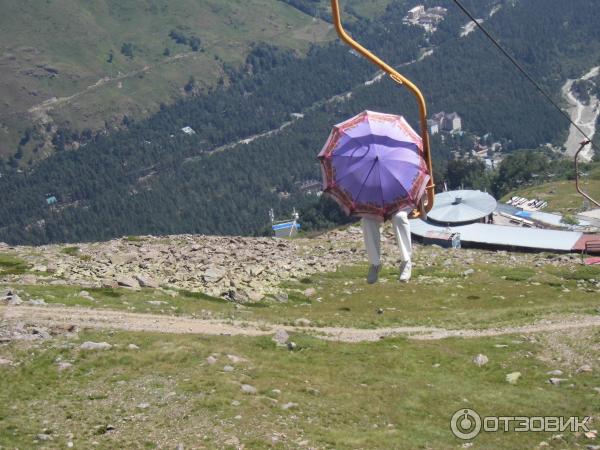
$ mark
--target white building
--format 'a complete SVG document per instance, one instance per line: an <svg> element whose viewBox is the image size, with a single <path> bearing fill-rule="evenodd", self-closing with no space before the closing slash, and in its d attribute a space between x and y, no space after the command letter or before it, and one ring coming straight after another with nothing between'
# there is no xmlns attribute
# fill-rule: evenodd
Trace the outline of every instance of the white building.
<svg viewBox="0 0 600 450"><path fill-rule="evenodd" d="M431 120L431 119L427 121L429 132L430 135L434 135L439 133L439 125L435 120Z"/></svg>
<svg viewBox="0 0 600 450"><path fill-rule="evenodd" d="M435 134L442 131L453 133L456 132L460 132L462 129L462 120L460 116L455 112L451 113L440 112L433 115L431 119L428 122L429 129L431 134ZM437 125L437 131L435 126L435 125Z"/></svg>
<svg viewBox="0 0 600 450"><path fill-rule="evenodd" d="M422 5L418 5L408 11L406 18L409 20L418 20L424 13L425 15L425 7Z"/></svg>
<svg viewBox="0 0 600 450"><path fill-rule="evenodd" d="M190 126L186 126L181 129L181 131L188 135L194 135L195 133L195 132Z"/></svg>

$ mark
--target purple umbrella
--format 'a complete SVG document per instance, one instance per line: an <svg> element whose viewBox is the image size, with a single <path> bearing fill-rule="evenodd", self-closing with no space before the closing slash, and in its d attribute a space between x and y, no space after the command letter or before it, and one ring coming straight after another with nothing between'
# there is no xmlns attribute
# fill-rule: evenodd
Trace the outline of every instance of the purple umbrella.
<svg viewBox="0 0 600 450"><path fill-rule="evenodd" d="M424 157L421 137L414 131L402 116L365 111L356 116L335 126L318 157L321 163L324 192L334 198L348 214L387 219L400 210L417 208L430 177Z"/></svg>

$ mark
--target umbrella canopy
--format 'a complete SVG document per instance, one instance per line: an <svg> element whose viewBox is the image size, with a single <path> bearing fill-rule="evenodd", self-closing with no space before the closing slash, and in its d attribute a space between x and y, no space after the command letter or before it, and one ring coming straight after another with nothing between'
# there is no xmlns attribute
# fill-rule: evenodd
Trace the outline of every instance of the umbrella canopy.
<svg viewBox="0 0 600 450"><path fill-rule="evenodd" d="M422 139L410 126L402 116L366 111L356 116L335 126L318 157L320 161L323 175L323 190L337 201L348 214L384 219L387 219L400 210L416 208L430 179L423 153Z"/></svg>
<svg viewBox="0 0 600 450"><path fill-rule="evenodd" d="M457 190L440 193L435 196L435 207L428 213L428 218L434 221L444 223L456 223L471 222L479 220L489 215L496 209L497 203L495 199L490 195L484 192L472 190Z"/></svg>

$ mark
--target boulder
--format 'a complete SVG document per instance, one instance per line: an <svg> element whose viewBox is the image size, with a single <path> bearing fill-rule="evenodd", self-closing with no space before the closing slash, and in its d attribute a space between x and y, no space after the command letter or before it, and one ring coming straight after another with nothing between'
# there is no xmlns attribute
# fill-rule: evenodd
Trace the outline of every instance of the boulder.
<svg viewBox="0 0 600 450"><path fill-rule="evenodd" d="M205 282L210 283L215 283L219 281L224 277L226 273L225 270L215 267L209 267L209 268L205 270L202 276Z"/></svg>
<svg viewBox="0 0 600 450"><path fill-rule="evenodd" d="M108 343L104 342L97 343L95 342L87 341L82 344L78 347L82 350L107 350L112 348L112 345Z"/></svg>
<svg viewBox="0 0 600 450"><path fill-rule="evenodd" d="M140 286L138 281L132 277L128 276L123 276L119 278L118 277L117 282L118 286L121 286L130 289L139 290Z"/></svg>
<svg viewBox="0 0 600 450"><path fill-rule="evenodd" d="M280 329L276 331L276 332L272 339L273 339L273 341L277 343L278 346L285 346L287 343L289 339L289 335L284 329Z"/></svg>
<svg viewBox="0 0 600 450"><path fill-rule="evenodd" d="M143 275L137 274L136 273L135 278L141 287L156 289L160 287L158 282L157 282L151 278Z"/></svg>
<svg viewBox="0 0 600 450"><path fill-rule="evenodd" d="M473 359L473 363L479 367L481 367L488 363L489 360L487 356L482 354L477 354Z"/></svg>
<svg viewBox="0 0 600 450"><path fill-rule="evenodd" d="M311 325L311 321L309 319L305 318L299 318L294 321L294 325L298 327L304 327L309 326Z"/></svg>
<svg viewBox="0 0 600 450"><path fill-rule="evenodd" d="M247 384L242 384L240 387L241 391L245 394L255 394L258 392L256 388L254 386Z"/></svg>

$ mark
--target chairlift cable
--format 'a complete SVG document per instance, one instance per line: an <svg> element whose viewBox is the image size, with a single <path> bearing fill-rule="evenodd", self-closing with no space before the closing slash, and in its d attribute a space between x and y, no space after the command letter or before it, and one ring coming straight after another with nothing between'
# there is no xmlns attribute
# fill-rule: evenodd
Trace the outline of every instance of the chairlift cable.
<svg viewBox="0 0 600 450"><path fill-rule="evenodd" d="M526 70L522 66L514 57L510 55L506 49L502 46L459 0L453 0L454 2L484 34L501 52L521 73L563 116L584 136L586 140L594 149L598 151L598 148L592 142L588 135L584 132L580 126L573 121L570 117L552 98Z"/></svg>

